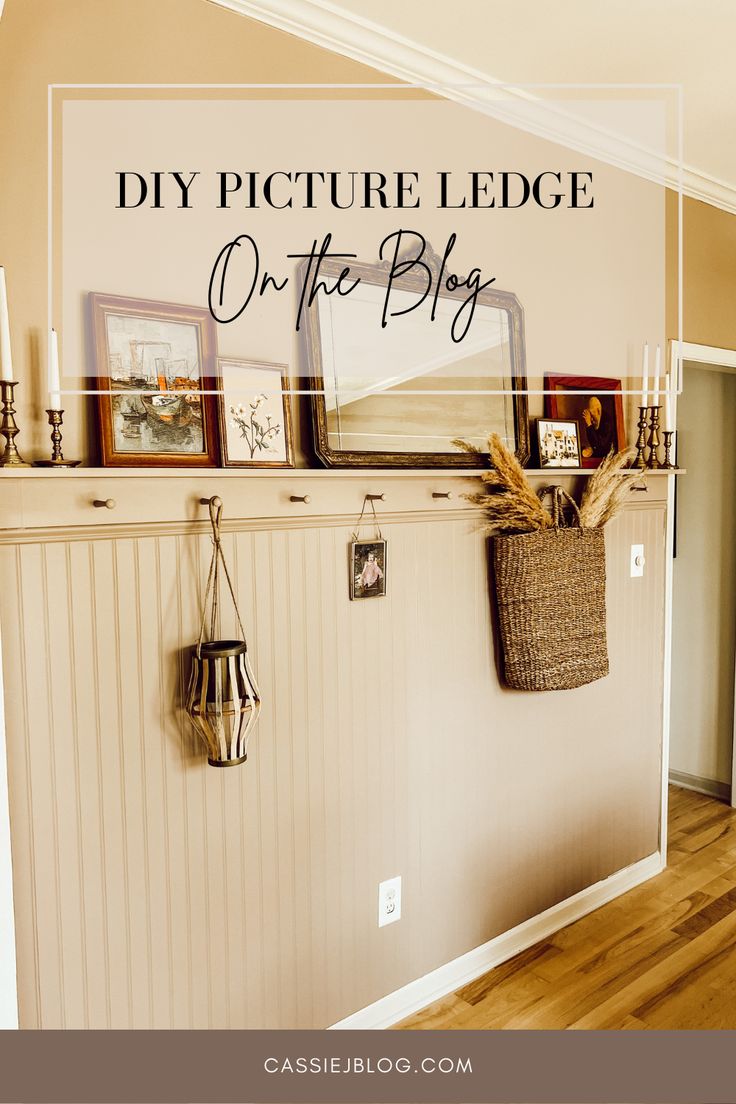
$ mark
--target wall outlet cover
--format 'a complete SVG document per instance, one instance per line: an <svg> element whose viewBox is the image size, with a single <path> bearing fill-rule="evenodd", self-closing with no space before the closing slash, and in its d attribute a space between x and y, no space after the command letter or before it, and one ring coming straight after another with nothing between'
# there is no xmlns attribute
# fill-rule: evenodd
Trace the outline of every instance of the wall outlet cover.
<svg viewBox="0 0 736 1104"><path fill-rule="evenodd" d="M379 883L378 900L378 926L382 927L397 921L401 918L401 875Z"/></svg>
<svg viewBox="0 0 736 1104"><path fill-rule="evenodd" d="M641 577L644 575L645 558L643 544L632 544L630 558L630 578Z"/></svg>

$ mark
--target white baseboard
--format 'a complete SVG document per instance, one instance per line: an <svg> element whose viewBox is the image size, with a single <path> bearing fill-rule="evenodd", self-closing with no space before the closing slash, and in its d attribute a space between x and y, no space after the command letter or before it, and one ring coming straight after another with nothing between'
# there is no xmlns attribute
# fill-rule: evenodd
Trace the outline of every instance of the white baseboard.
<svg viewBox="0 0 736 1104"><path fill-rule="evenodd" d="M674 785L706 795L730 804L731 794L731 787L728 783L691 774L686 772L670 769L669 774L669 781Z"/></svg>
<svg viewBox="0 0 736 1104"><path fill-rule="evenodd" d="M426 1007L436 1000L454 991L526 949L661 872L664 865L659 851L583 890L502 934L334 1024L330 1029L381 1029L389 1027Z"/></svg>

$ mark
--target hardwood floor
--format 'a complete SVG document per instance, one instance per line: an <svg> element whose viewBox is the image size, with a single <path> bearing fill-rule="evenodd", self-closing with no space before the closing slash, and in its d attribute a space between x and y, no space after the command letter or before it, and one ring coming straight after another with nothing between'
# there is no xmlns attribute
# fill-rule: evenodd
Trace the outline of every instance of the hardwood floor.
<svg viewBox="0 0 736 1104"><path fill-rule="evenodd" d="M532 947L397 1026L401 1029L495 1029L499 1028L576 1029L736 1029L736 810L708 797L671 786L668 868L660 875Z"/></svg>

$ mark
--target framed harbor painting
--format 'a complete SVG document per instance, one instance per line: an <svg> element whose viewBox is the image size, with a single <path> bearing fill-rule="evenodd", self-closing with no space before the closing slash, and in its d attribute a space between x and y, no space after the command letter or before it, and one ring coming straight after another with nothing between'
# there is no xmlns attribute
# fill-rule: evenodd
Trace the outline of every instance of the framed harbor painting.
<svg viewBox="0 0 736 1104"><path fill-rule="evenodd" d="M223 465L249 468L294 467L291 413L286 365L219 357L218 362L218 397Z"/></svg>
<svg viewBox="0 0 736 1104"><path fill-rule="evenodd" d="M104 466L157 466L216 467L219 457L215 395L215 323L207 309L94 293L90 297L95 349L101 461Z"/></svg>

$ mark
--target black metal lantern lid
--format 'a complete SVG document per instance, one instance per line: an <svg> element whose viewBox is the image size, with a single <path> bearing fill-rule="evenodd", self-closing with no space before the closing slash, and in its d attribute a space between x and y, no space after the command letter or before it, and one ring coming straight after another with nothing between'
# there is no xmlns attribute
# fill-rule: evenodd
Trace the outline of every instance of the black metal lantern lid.
<svg viewBox="0 0 736 1104"><path fill-rule="evenodd" d="M193 646L193 652L207 658L224 658L243 654L248 650L245 641L239 640L213 640L215 641L205 642Z"/></svg>

